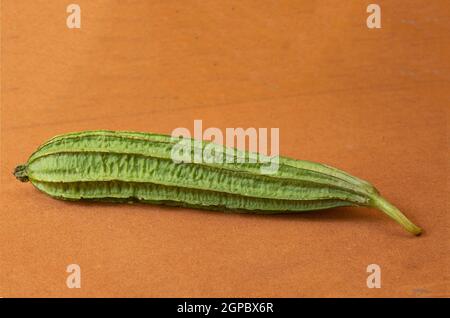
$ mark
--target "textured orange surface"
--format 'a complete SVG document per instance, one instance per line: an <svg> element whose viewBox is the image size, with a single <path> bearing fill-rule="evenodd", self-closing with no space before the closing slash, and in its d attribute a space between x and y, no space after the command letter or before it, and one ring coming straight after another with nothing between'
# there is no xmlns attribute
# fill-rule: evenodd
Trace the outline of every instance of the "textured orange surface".
<svg viewBox="0 0 450 318"><path fill-rule="evenodd" d="M3 0L1 10L1 89L1 144L0 297L25 296L268 296L313 297L450 296L449 181L449 31L449 1L376 1L382 8L382 29L369 30L366 26L368 1L122 1L78 0L82 13L82 26L80 30L66 28L66 1L46 1ZM420 237L413 237L380 212L371 209L347 208L287 216L239 215L156 206L71 203L57 201L14 179L11 173L16 165L24 162L40 143L57 134L88 129L110 129L170 133L175 127L193 128L193 119L202 119L205 127L280 127L280 152L287 156L327 163L370 181L426 232ZM66 267L73 262L81 266L81 289L66 288ZM381 289L366 288L367 266L374 263L381 266Z"/></svg>

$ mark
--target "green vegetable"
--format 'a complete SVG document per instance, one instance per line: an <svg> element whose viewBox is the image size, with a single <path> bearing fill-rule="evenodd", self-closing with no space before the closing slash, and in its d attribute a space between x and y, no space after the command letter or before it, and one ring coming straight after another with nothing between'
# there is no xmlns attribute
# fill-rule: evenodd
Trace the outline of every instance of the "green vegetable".
<svg viewBox="0 0 450 318"><path fill-rule="evenodd" d="M166 135L130 132L98 131L87 131L56 136L42 145L31 156L26 164L17 166L13 174L22 182L30 181L36 188L55 198L67 200L86 200L124 202L137 201L147 203L176 205L197 208L262 213L283 213L324 209L342 206L364 206L378 208L400 224L408 231L416 235L421 234L421 229L412 223L396 208L384 199L371 184L342 171L322 164L279 157L278 170L272 174L262 174L261 169L266 163L238 162L237 158L244 152L218 146L214 149L227 150L226 159L233 159L233 163L208 163L195 161L178 163L172 160L172 149L179 140ZM189 154L192 158L195 151L202 150L212 143L195 141L188 139L193 151Z"/></svg>

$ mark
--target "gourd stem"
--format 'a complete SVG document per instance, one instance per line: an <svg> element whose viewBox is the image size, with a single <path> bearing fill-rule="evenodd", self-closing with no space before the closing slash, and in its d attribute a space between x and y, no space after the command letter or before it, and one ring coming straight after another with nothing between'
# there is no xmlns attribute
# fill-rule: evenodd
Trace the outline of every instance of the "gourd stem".
<svg viewBox="0 0 450 318"><path fill-rule="evenodd" d="M422 233L422 229L414 224L398 209L381 196L375 194L371 196L372 206L378 208L398 223L406 230L411 233L415 235L419 235Z"/></svg>

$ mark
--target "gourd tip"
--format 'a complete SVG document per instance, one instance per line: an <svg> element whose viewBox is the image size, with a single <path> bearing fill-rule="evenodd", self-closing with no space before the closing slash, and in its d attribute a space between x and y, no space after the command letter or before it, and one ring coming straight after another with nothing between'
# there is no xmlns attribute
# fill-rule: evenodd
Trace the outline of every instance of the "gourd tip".
<svg viewBox="0 0 450 318"><path fill-rule="evenodd" d="M18 180L22 182L26 182L29 181L28 175L27 172L27 165L18 165L14 170L13 174Z"/></svg>

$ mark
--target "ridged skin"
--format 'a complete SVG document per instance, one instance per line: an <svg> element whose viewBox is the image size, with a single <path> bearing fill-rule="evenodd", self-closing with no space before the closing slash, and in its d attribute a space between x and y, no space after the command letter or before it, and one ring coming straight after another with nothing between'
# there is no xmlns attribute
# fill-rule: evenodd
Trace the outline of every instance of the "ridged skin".
<svg viewBox="0 0 450 318"><path fill-rule="evenodd" d="M311 210L323 209L338 206L349 205L346 202L337 200L282 200L251 197L226 193L169 186L165 186L149 183L143 183L138 186L131 182L112 181L110 182L96 182L52 183L39 182L35 184L41 191L48 193L57 198L76 200L80 199L80 193L83 194L82 198L91 200L100 199L103 201L123 201L132 202L135 200L146 203L161 204L169 204L206 209L210 208L236 210L257 210L261 212Z"/></svg>
<svg viewBox="0 0 450 318"><path fill-rule="evenodd" d="M29 179L33 185L43 192L58 199L81 200L157 203L217 210L233 210L266 213L289 212L323 209L341 206L371 206L379 196L378 191L367 182L352 176L340 170L321 164L280 157L278 172L270 175L260 173L261 163L236 163L236 156L243 154L248 157L249 153L232 150L226 153L233 159L233 163L175 163L171 158L171 150L176 142L170 136L145 133L105 131L86 131L57 136L42 145L31 156L26 165L17 167L15 175L22 181ZM193 148L205 148L212 143L189 140ZM223 146L214 146L224 150Z"/></svg>
<svg viewBox="0 0 450 318"><path fill-rule="evenodd" d="M35 186L53 196L61 198L69 198L66 191L60 191L60 183L69 183L78 190L71 193L70 199L118 198L154 201L165 201L184 202L183 191L201 190L204 195L192 204L205 206L207 201L212 206L218 205L228 208L256 209L251 205L235 206L227 201L217 204L205 198L226 194L249 198L255 202L259 210L265 210L264 206L257 205L256 199L275 199L281 207L271 206L270 210L293 210L297 207L302 210L303 205L295 204L287 209L281 200L302 201L314 201L320 208L323 200L328 200L326 206L331 208L329 200L341 207L347 201L348 205L368 203L368 199L364 196L365 190L358 179L349 178L346 174L335 169L307 162L307 168L295 166L295 161L283 160L277 173L273 175L260 174L260 164L240 163L211 164L201 163L174 163L171 157L171 149L175 143L170 136L108 131L95 131L70 134L54 138L38 149L30 158L28 164L28 177ZM80 182L94 185L86 187L75 187ZM120 181L105 187L99 186L112 181ZM125 198L121 188L128 188ZM192 146L206 146L206 141L201 145L192 144ZM309 211L312 204L304 205ZM151 185L151 190L143 191ZM102 187L102 193L96 190Z"/></svg>

